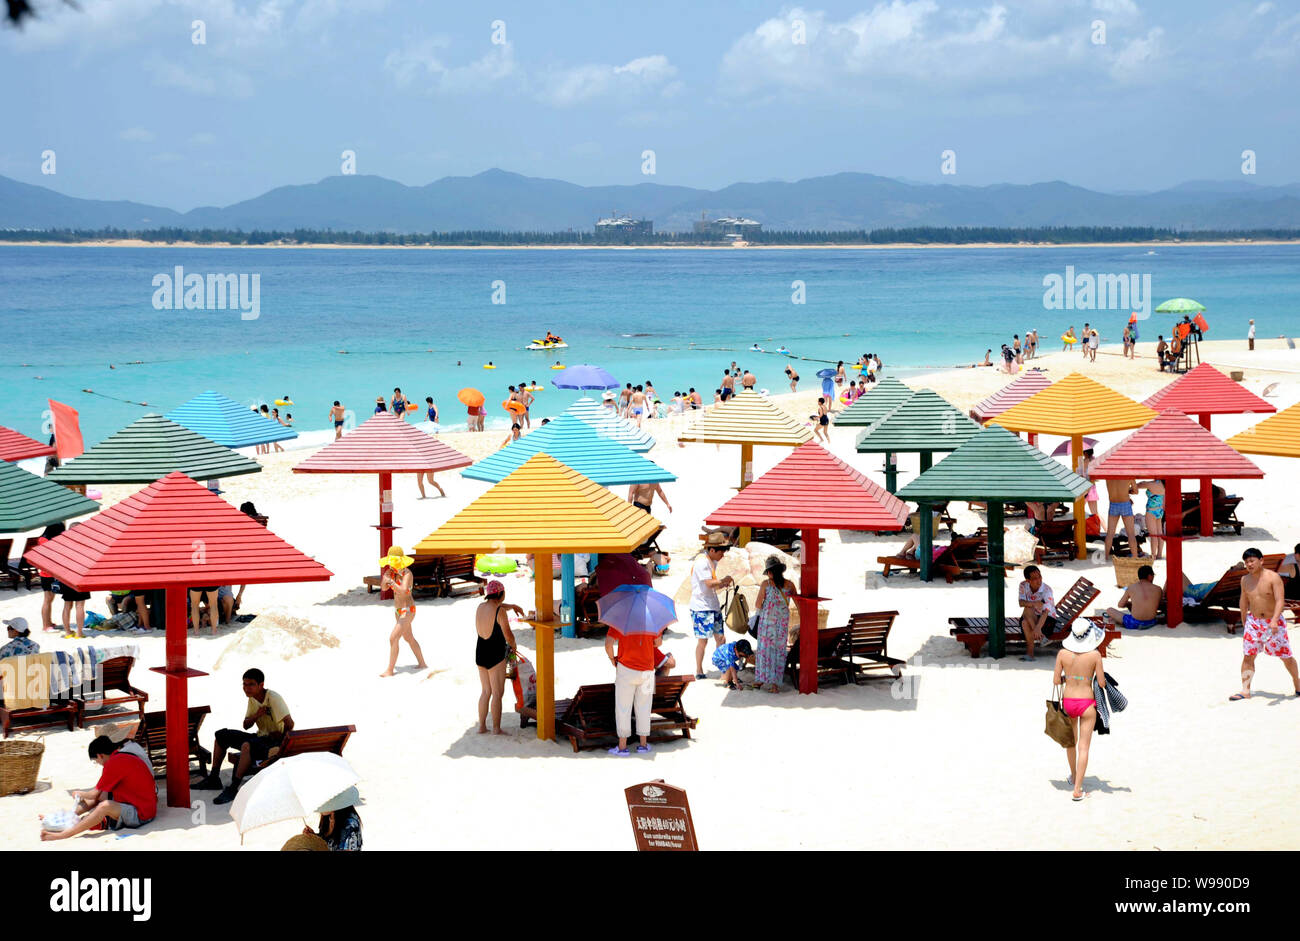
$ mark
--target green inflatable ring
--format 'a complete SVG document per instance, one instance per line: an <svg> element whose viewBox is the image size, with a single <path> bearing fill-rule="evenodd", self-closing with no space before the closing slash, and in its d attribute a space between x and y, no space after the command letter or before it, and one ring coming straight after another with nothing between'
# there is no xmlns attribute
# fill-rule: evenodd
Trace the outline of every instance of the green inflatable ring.
<svg viewBox="0 0 1300 941"><path fill-rule="evenodd" d="M510 557L501 555L480 555L476 561L476 569L480 572L500 575L513 573L517 570L518 564L516 560Z"/></svg>

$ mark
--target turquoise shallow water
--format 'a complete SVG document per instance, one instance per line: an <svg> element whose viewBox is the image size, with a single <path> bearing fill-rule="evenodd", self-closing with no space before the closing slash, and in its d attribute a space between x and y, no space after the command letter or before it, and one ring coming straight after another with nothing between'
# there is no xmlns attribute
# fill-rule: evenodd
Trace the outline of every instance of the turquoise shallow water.
<svg viewBox="0 0 1300 941"><path fill-rule="evenodd" d="M444 428L464 421L454 393L464 385L482 388L498 422L506 385L525 378L549 385L553 361L598 363L626 382L653 380L661 397L693 385L708 399L732 359L756 373L760 386L785 392L784 357L745 352L756 342L772 351L782 344L810 360L852 360L867 350L880 354L888 373L968 363L1035 327L1049 350L1068 325L1101 324L1104 341L1117 342L1130 311L1044 310L1044 277L1072 266L1080 273L1150 274L1155 301L1189 295L1207 306L1211 338L1244 336L1248 317L1256 318L1260 337L1300 333L1300 245L878 250L401 250L190 248L0 247L0 423L39 437L47 397L78 407L86 442L95 442L148 411L164 411L208 388L252 404L291 394L296 425L302 430L325 428L327 407L338 397L363 420L379 393L390 397L395 384L416 402L431 394L443 411ZM259 275L260 316L245 321L238 310L155 310L153 279L181 265L186 273ZM529 352L521 347L550 328L571 344L561 353ZM543 415L566 406L577 394L551 389L540 396ZM794 361L803 388L812 388L820 361ZM1167 319L1157 315L1143 327L1143 339L1153 339ZM795 280L804 282L805 304L791 303ZM504 282L505 304L493 304L494 282Z"/></svg>

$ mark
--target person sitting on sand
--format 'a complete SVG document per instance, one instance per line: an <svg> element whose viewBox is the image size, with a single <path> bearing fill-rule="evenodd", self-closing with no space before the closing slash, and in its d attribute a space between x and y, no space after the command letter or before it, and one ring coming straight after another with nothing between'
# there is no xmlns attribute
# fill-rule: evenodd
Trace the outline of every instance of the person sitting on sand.
<svg viewBox="0 0 1300 941"><path fill-rule="evenodd" d="M286 702L280 694L266 688L264 674L260 669L251 668L242 675L242 688L247 700L242 730L222 729L216 733L212 753L213 758L208 776L196 785L196 789L221 789L220 795L213 801L217 804L229 803L235 797L241 782L256 762L266 760L272 748L278 747L286 735L294 729L294 722ZM230 785L222 787L220 770L228 750L235 750L238 756L231 759L235 766ZM255 725L256 733L250 733L246 730Z"/></svg>
<svg viewBox="0 0 1300 941"><path fill-rule="evenodd" d="M748 640L742 639L716 647L712 657L712 664L722 672L721 680L723 687L739 690L745 688L739 678L739 671L744 668L753 655L752 646Z"/></svg>
<svg viewBox="0 0 1300 941"><path fill-rule="evenodd" d="M87 790L74 790L72 795L76 801L75 813L80 817L74 826L60 832L41 831L41 841L55 841L69 838L104 825L110 830L137 829L155 818L157 810L157 792L152 767L105 736L100 736L89 742L88 757L103 769L95 787Z"/></svg>
<svg viewBox="0 0 1300 941"><path fill-rule="evenodd" d="M1020 583L1017 599L1022 610L1021 626L1027 646L1027 652L1020 660L1034 661L1035 643L1046 642L1046 635L1055 630L1057 613L1052 590L1044 581L1037 565L1027 565L1024 570L1025 580Z"/></svg>
<svg viewBox="0 0 1300 941"><path fill-rule="evenodd" d="M393 676L399 652L399 642L404 639L416 657L418 669L427 669L420 646L413 635L413 624L416 608L412 595L413 585L413 575L409 569L415 559L405 555L401 547L393 546L386 557L380 560L381 570L381 591L392 591L395 611L395 625L389 637L390 657L387 669L379 675L384 678Z"/></svg>
<svg viewBox="0 0 1300 941"><path fill-rule="evenodd" d="M475 660L481 683L481 692L478 704L478 733L488 734L487 717L491 711L493 734L506 734L501 727L502 698L504 690L507 656L516 652L516 642L505 613L512 610L520 619L526 616L524 610L517 605L504 603L505 587L499 580L493 579L485 585L485 599L476 609L475 624L477 636Z"/></svg>
<svg viewBox="0 0 1300 941"><path fill-rule="evenodd" d="M362 847L362 827L360 818L355 806L347 806L337 810L324 812L320 816L318 829L314 832L307 826L302 831L304 835L316 835L324 841L330 851L360 851Z"/></svg>
<svg viewBox="0 0 1300 941"><path fill-rule="evenodd" d="M1154 583L1154 569L1149 565L1141 565L1137 573L1138 580L1126 588L1116 607L1108 608L1105 615L1108 620L1129 630L1146 630L1158 624L1158 610L1164 594Z"/></svg>
<svg viewBox="0 0 1300 941"><path fill-rule="evenodd" d="M986 353L983 361L976 365L983 367L990 367L993 365L991 361L991 349L986 349Z"/></svg>
<svg viewBox="0 0 1300 941"><path fill-rule="evenodd" d="M1230 696L1229 702L1251 699L1256 657L1261 652L1280 659L1291 678L1295 695L1300 698L1300 669L1290 646L1288 630L1283 617L1285 608L1284 587L1279 574L1264 568L1262 551L1252 546L1243 552L1242 558L1247 572L1242 578L1239 606L1242 614L1243 658L1241 665L1242 690Z"/></svg>
<svg viewBox="0 0 1300 941"><path fill-rule="evenodd" d="M25 656L39 653L40 649L38 644L30 639L30 628L25 618L21 617L3 620L9 638L8 642L0 648L0 659L17 656Z"/></svg>

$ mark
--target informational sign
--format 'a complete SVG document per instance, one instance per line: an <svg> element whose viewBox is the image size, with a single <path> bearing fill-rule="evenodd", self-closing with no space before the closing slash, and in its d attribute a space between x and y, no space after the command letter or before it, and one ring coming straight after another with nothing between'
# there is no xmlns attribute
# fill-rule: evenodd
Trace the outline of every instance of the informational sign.
<svg viewBox="0 0 1300 941"><path fill-rule="evenodd" d="M638 851L698 851L686 790L667 784L660 779L626 788L625 795Z"/></svg>
<svg viewBox="0 0 1300 941"><path fill-rule="evenodd" d="M384 490L381 494L381 512L386 513L393 513L393 507L392 490Z"/></svg>

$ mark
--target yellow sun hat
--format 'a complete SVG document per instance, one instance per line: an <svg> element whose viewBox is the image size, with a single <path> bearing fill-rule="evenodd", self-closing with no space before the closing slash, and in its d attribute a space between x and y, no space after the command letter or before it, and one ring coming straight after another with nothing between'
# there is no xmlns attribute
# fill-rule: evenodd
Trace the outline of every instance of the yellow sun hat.
<svg viewBox="0 0 1300 941"><path fill-rule="evenodd" d="M401 569L408 567L415 561L412 557L406 556L403 549L399 546L391 546L387 556L380 559L380 566Z"/></svg>

